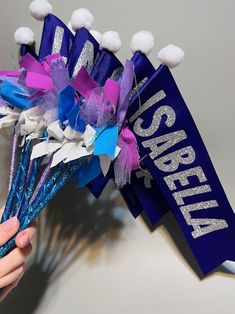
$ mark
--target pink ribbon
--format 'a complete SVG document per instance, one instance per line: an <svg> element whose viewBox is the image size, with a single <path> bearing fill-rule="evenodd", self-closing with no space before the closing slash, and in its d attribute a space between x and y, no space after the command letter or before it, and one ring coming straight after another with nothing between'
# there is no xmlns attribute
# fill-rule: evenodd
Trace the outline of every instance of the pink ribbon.
<svg viewBox="0 0 235 314"><path fill-rule="evenodd" d="M119 135L118 141L118 145L121 149L121 150L117 158L114 162L114 168L115 180L118 187L118 188L122 188L126 183L130 183L131 177L131 172L134 170L139 168L139 159L138 148L136 139L134 135L127 127L123 127Z"/></svg>
<svg viewBox="0 0 235 314"><path fill-rule="evenodd" d="M73 87L79 92L81 96L87 99L89 99L95 90L99 91L99 86L91 77L84 66L79 70L79 71L77 75L72 82L72 87Z"/></svg>
<svg viewBox="0 0 235 314"><path fill-rule="evenodd" d="M135 170L139 168L139 158L137 141L135 136L132 131L128 130L130 129L126 127L123 127L119 136L119 138L118 145L123 146L123 142L124 143L128 145L128 150L130 154L131 162L131 170ZM128 156L127 157L128 159Z"/></svg>
<svg viewBox="0 0 235 314"><path fill-rule="evenodd" d="M105 100L110 101L115 105L117 104L120 91L120 87L118 83L110 79L107 80L104 86L104 91L102 91L98 84L92 79L87 70L84 66L80 69L80 70L75 78L72 83L72 86L78 91L80 95L86 99L93 98L97 95L97 102L95 98L94 100L95 104L98 104L98 99L99 101L104 92L104 96Z"/></svg>
<svg viewBox="0 0 235 314"><path fill-rule="evenodd" d="M19 77L21 74L22 73L18 70L2 70L4 71L0 71L0 76L1 76L5 77L3 76L15 77Z"/></svg>
<svg viewBox="0 0 235 314"><path fill-rule="evenodd" d="M47 92L54 88L53 80L52 79L49 72L50 68L50 64L48 62L46 67L45 62L41 63L36 60L32 55L26 53L25 57L22 58L20 62L20 66L24 68L27 72L26 77L26 83L27 87L43 90L43 91ZM50 62L54 59L55 56L54 56L47 60Z"/></svg>

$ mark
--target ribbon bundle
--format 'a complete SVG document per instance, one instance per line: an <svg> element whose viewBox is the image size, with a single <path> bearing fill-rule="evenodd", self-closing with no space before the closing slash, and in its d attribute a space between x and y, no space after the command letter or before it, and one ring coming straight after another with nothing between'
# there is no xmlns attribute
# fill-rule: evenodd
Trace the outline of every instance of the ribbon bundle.
<svg viewBox="0 0 235 314"><path fill-rule="evenodd" d="M67 26L51 13L45 16L41 45L38 57L30 44L21 41L21 52L20 69L16 71L1 71L0 127L14 126L13 144L8 196L2 222L16 214L20 222L20 230L25 229L56 194L70 179L76 179L78 189L87 185L93 194L98 197L110 179L114 179L130 210L135 218L144 210L154 226L169 209L173 212L202 270L206 274L228 259L235 260L235 254L231 250L235 227L235 216L229 204L195 124L182 98L168 67L177 65L183 57L182 49L174 46L168 46L160 51L159 57L163 64L156 71L146 55L151 49L149 45L137 44L142 36L134 35L132 43L134 55L123 66L113 53L118 50L119 38L116 33L111 35L111 41L107 44L110 32L102 36L100 44L97 32L88 30L87 20L82 24L76 20L79 16L78 11L71 20L75 33L71 32ZM14 245L14 237L8 243L0 248L0 256L3 257ZM20 157L17 162L17 151Z"/></svg>

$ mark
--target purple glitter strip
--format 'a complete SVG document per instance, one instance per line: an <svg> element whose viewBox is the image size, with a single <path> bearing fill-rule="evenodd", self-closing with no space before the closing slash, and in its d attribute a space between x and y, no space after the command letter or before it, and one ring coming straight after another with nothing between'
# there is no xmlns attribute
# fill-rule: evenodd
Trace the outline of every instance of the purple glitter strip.
<svg viewBox="0 0 235 314"><path fill-rule="evenodd" d="M29 168L28 169L27 174L26 183L27 185L31 172L32 168L33 160L30 160Z"/></svg>
<svg viewBox="0 0 235 314"><path fill-rule="evenodd" d="M37 185L33 194L29 203L29 205L34 201L37 195L43 184L44 184L48 177L50 172L51 168L50 168L52 160L50 160L41 177L40 180Z"/></svg>
<svg viewBox="0 0 235 314"><path fill-rule="evenodd" d="M14 130L13 140L11 156L10 171L9 175L9 179L8 192L10 191L12 185L13 179L15 168L15 164L17 148L17 144L18 142L17 137L15 133L15 132Z"/></svg>

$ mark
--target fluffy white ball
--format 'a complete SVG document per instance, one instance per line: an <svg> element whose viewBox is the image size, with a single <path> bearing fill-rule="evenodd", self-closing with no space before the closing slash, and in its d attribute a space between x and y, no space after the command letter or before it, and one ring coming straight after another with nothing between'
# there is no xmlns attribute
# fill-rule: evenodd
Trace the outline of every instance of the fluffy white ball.
<svg viewBox="0 0 235 314"><path fill-rule="evenodd" d="M22 45L22 44L31 45L35 42L35 37L34 33L30 28L26 27L21 27L17 29L14 35L15 41L17 44Z"/></svg>
<svg viewBox="0 0 235 314"><path fill-rule="evenodd" d="M101 42L101 37L102 37L101 33L95 30L90 30L91 35L92 35L100 45Z"/></svg>
<svg viewBox="0 0 235 314"><path fill-rule="evenodd" d="M84 27L88 29L90 29L92 26L94 22L94 17L90 11L88 9L84 8L81 8L74 11L71 18L71 24L74 31L76 31L81 28Z"/></svg>
<svg viewBox="0 0 235 314"><path fill-rule="evenodd" d="M101 38L101 45L100 43L101 48L104 48L114 53L116 53L121 47L121 41L120 37L118 33L114 31L108 31L104 33Z"/></svg>
<svg viewBox="0 0 235 314"><path fill-rule="evenodd" d="M170 68L173 68L177 66L181 63L183 59L185 54L183 50L179 47L172 44L169 44L158 52L158 57L161 63L166 65Z"/></svg>
<svg viewBox="0 0 235 314"><path fill-rule="evenodd" d="M29 8L29 10L32 16L36 19L40 21L43 21L48 14L51 13L53 8L51 4L46 0L33 0L30 5Z"/></svg>
<svg viewBox="0 0 235 314"><path fill-rule="evenodd" d="M137 51L141 51L143 53L147 55L149 55L152 50L154 46L154 37L152 33L148 31L140 31L133 35L130 45L131 50L133 54Z"/></svg>

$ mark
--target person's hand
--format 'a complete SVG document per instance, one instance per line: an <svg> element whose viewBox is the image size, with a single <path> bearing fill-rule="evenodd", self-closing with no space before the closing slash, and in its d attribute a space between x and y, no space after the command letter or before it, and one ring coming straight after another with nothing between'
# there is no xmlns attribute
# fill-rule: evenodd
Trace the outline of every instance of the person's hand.
<svg viewBox="0 0 235 314"><path fill-rule="evenodd" d="M0 288L5 288L0 295L0 301L2 301L13 288L17 286L19 281L22 277L24 273L24 268L25 260L32 251L32 246L30 242L34 236L36 231L36 222L27 229L19 233L16 237L16 247L8 254L4 257L0 259ZM13 217L8 220L0 225L0 246L3 245L11 238L16 234L19 228L19 222L17 218ZM4 209L0 209L0 216L1 217Z"/></svg>

